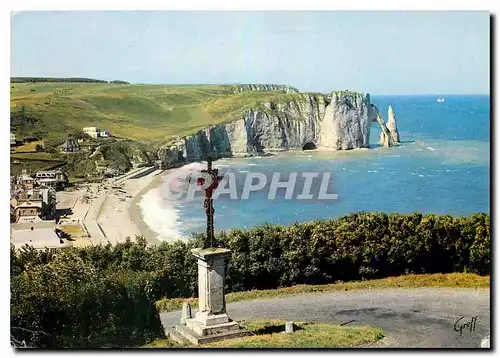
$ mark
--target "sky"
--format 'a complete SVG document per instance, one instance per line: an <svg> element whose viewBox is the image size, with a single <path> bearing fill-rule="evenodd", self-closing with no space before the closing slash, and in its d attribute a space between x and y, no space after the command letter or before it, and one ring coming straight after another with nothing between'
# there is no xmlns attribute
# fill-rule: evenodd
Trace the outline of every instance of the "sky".
<svg viewBox="0 0 500 358"><path fill-rule="evenodd" d="M490 78L490 16L488 12L391 12L293 11L264 12L196 11L124 11L94 12L86 11L54 12L19 12L11 16L11 76L87 77L108 80L124 80L134 83L169 84L232 83L261 83L288 84L302 91L327 92L346 89L379 94L488 94Z"/></svg>

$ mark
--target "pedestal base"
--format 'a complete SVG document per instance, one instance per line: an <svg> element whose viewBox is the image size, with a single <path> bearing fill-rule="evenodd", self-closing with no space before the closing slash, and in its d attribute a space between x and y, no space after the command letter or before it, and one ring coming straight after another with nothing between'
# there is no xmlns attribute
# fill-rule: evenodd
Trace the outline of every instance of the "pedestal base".
<svg viewBox="0 0 500 358"><path fill-rule="evenodd" d="M230 319L226 313L226 307L224 287L225 287L225 271L226 261L230 258L231 251L223 248L198 248L191 250L198 262L198 311L193 319L191 316L191 311L187 304L183 308L181 318L181 324L174 327L170 334L171 338L181 343L187 341L193 344L201 344L221 340L249 335L250 333L245 329L240 328L238 324Z"/></svg>
<svg viewBox="0 0 500 358"><path fill-rule="evenodd" d="M238 324L230 319L227 314L213 315L205 315L198 312L194 318L187 319L185 325L177 325L170 334L171 338L179 343L184 343L187 341L197 345L216 341L245 336L251 334L247 329L240 328Z"/></svg>

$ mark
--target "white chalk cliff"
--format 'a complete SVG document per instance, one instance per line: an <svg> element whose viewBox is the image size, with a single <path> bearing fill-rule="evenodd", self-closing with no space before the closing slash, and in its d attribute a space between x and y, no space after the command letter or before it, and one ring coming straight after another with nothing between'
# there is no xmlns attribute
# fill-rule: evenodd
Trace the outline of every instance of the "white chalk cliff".
<svg viewBox="0 0 500 358"><path fill-rule="evenodd" d="M167 168L183 162L203 160L208 154L215 158L252 156L292 149L313 148L335 150L345 150L369 147L370 128L372 121L378 122L381 130L388 139L383 141L390 147L393 143L393 133L397 133L394 114L391 118L391 128L385 125L377 109L370 102L370 96L348 91L335 91L328 95L309 93L296 93L286 96L286 100L264 103L256 108L249 108L243 111L241 118L228 123L211 126L183 138L173 144L161 147L157 154ZM281 87L280 91L293 92L292 87ZM248 87L244 90L262 90Z"/></svg>

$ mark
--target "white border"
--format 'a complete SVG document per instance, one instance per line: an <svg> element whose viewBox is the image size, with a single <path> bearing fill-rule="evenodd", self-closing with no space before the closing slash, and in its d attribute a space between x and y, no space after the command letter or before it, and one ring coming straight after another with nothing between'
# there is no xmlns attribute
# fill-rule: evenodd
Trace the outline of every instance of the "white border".
<svg viewBox="0 0 500 358"><path fill-rule="evenodd" d="M202 1L196 0L174 1L165 2L152 0L130 1L73 0L75 1L54 0L39 2L35 0L21 0L14 3L9 8L16 11L27 10L152 10L328 10L458 10L494 10L496 1L490 0L478 0L474 1L454 0L409 0L403 1L381 0L376 1L364 0L353 0L337 2L318 0L299 1L295 0L261 0L230 2L223 0Z"/></svg>
<svg viewBox="0 0 500 358"><path fill-rule="evenodd" d="M3 214L2 227L6 237L10 229L7 220L7 195L9 164L9 160L7 148L7 139L9 111L9 94L7 85L10 77L10 45L10 11L41 10L168 10L297 10L446 10L487 10L497 14L500 2L491 0L475 1L451 0L447 1L427 0L412 0L402 1L380 0L376 1L364 0L354 0L335 2L319 0L297 1L288 0L276 1L262 0L244 1L211 0L210 2L187 0L164 3L159 1L143 0L139 2L94 0L53 1L18 0L10 4L1 2L0 35L3 51L1 66L2 71L1 104L3 119L1 123L4 129L0 133L5 137L4 148L0 152L2 156L3 175L0 177L2 192L0 200L6 204L1 206ZM1 331L2 343L0 347L4 354L9 356L14 354L7 340L9 333L9 313L8 308L10 296L9 276L8 272L9 252L8 239L4 236L4 246L2 251L4 266L4 270L0 276L2 282ZM104 352L92 351L81 355L92 357L104 356ZM500 137L500 124L497 123L494 136L497 141ZM347 356L347 353L331 352L337 356ZM43 356L52 356L53 352L39 353ZM498 231L498 222L495 214L495 232ZM164 352L173 357L182 353ZM422 352L427 355L436 355L440 352ZM143 352L133 351L132 356L138 356ZM399 352L397 354L413 355L416 353ZM349 352L349 356L366 354ZM496 314L491 323L499 322ZM492 207L497 201L497 192L492 203ZM496 177L500 178L499 171L497 163ZM495 258L497 253L499 245L495 244ZM304 351L301 355L308 355L314 353ZM269 351L258 355L272 355ZM498 47L498 38L495 38L495 47ZM117 356L123 354L122 352L111 353ZM497 93L493 101L499 100ZM461 355L456 350L453 355ZM471 352L465 352L461 354L471 354ZM209 353L204 350L202 354ZM496 212L493 208L492 213Z"/></svg>

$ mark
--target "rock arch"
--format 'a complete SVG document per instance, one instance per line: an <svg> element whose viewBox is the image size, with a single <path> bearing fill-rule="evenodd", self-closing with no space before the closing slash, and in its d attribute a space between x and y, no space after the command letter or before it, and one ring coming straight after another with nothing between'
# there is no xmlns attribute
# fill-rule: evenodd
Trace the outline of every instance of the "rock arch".
<svg viewBox="0 0 500 358"><path fill-rule="evenodd" d="M389 116L387 126L384 120L378 109L375 105L371 104L372 112L372 121L376 121L379 125L380 129L380 137L379 144L385 147L391 147L400 144L399 138L399 134L397 129L395 115L392 106L389 106L388 114Z"/></svg>

